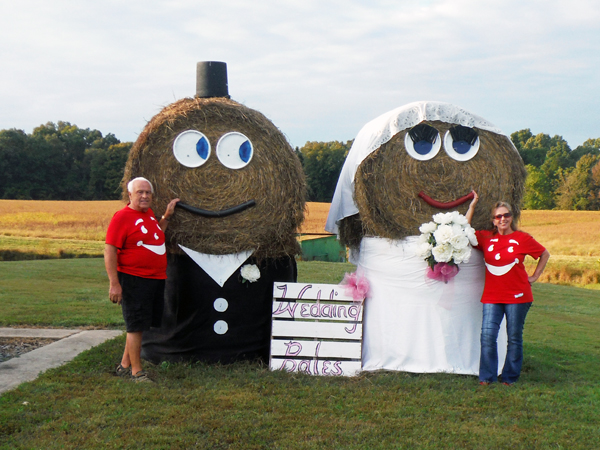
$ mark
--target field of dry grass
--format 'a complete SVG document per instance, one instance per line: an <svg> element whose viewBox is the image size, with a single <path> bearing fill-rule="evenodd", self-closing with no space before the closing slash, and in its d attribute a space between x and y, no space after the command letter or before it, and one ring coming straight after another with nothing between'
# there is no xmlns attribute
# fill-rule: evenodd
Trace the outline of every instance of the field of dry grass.
<svg viewBox="0 0 600 450"><path fill-rule="evenodd" d="M0 235L31 238L66 239L100 241L104 240L107 227L113 214L119 209L123 207L123 203L119 201L40 201L0 200Z"/></svg>
<svg viewBox="0 0 600 450"><path fill-rule="evenodd" d="M119 201L38 201L0 200L0 259L8 260L16 258L83 256L100 256L103 252L106 230L113 214L124 205Z"/></svg>
<svg viewBox="0 0 600 450"><path fill-rule="evenodd" d="M10 251L25 254L40 254L49 257L66 256L101 256L107 226L114 212L124 205L119 201L36 201L0 200L0 259L10 259ZM600 288L600 211L523 211L521 229L531 234L550 251L552 256L541 281L547 282ZM300 233L325 233L324 227L330 205L326 203L308 203L305 220ZM535 261L529 260L526 264L530 267L535 266Z"/></svg>
<svg viewBox="0 0 600 450"><path fill-rule="evenodd" d="M584 286L589 288L600 289L600 211L523 211L521 223L521 229L529 233L547 248L552 255L547 267L539 281L569 285ZM536 262L532 260L528 260L525 265L532 270Z"/></svg>

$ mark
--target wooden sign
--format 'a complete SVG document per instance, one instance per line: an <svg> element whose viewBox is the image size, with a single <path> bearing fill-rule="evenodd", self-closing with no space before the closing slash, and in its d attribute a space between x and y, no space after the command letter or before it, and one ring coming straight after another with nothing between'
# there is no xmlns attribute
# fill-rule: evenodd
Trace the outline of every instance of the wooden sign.
<svg viewBox="0 0 600 450"><path fill-rule="evenodd" d="M282 370L307 373L312 375L353 376L361 372L362 314L362 302L355 302L352 297L345 294L342 286L327 284L292 283L275 282L274 293L270 366L272 370Z"/></svg>

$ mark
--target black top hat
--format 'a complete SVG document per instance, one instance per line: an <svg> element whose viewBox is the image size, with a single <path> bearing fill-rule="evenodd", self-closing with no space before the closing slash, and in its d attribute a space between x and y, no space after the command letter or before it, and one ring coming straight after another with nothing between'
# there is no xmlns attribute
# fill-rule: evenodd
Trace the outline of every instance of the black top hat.
<svg viewBox="0 0 600 450"><path fill-rule="evenodd" d="M196 96L200 98L221 97L230 98L228 91L227 67L225 62L211 61L197 62Z"/></svg>

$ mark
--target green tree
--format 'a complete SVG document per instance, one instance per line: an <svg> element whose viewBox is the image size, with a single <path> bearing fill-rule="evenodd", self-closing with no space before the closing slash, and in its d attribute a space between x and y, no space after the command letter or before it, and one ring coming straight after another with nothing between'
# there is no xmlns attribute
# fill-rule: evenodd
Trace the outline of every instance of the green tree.
<svg viewBox="0 0 600 450"><path fill-rule="evenodd" d="M31 185L28 179L31 169L30 154L28 150L28 137L25 131L14 129L0 131L0 198L9 199L27 199L31 198Z"/></svg>
<svg viewBox="0 0 600 450"><path fill-rule="evenodd" d="M573 166L570 165L570 149L566 141L561 136L556 136L552 140L551 144L552 144L547 153L544 162L540 167L549 178L553 178L559 169L566 169Z"/></svg>
<svg viewBox="0 0 600 450"><path fill-rule="evenodd" d="M600 157L598 157L599 161L591 168L590 175L590 189L588 209L591 210L600 210Z"/></svg>
<svg viewBox="0 0 600 450"><path fill-rule="evenodd" d="M587 154L600 155L600 138L596 139L590 139L586 140L583 144L575 148L569 155L570 159L570 163L573 167L582 156Z"/></svg>
<svg viewBox="0 0 600 450"><path fill-rule="evenodd" d="M525 192L523 202L523 208L526 209L538 210L545 209L552 209L554 206L554 195L551 183L542 170L532 165L526 165L527 173L528 173L525 185Z"/></svg>
<svg viewBox="0 0 600 450"><path fill-rule="evenodd" d="M550 148L550 136L542 133L535 136L531 133L530 129L524 129L511 134L511 139L518 150L523 160L526 165L532 165L539 168L543 163L547 153Z"/></svg>
<svg viewBox="0 0 600 450"><path fill-rule="evenodd" d="M34 129L31 135L16 129L0 131L0 168L2 175L0 182L0 197L5 198L56 200L75 200L119 198L118 188L129 149L131 144L121 144L112 133L103 138L101 131L80 128L67 122L49 122Z"/></svg>
<svg viewBox="0 0 600 450"><path fill-rule="evenodd" d="M322 202L331 202L343 164L350 148L352 144L352 140L345 143L337 141L331 142L308 142L300 149L301 155L301 159L307 180L309 197L309 201Z"/></svg>
<svg viewBox="0 0 600 450"><path fill-rule="evenodd" d="M546 160L550 151L554 148L563 148L570 152L570 149L567 143L561 136L557 135L551 138L548 134L540 133L534 136L529 129L524 129L511 134L511 139L513 143L518 150L523 160L526 165L532 165L536 167L541 167ZM568 158L566 161L561 161L563 168L570 167L574 167L576 161L571 162Z"/></svg>
<svg viewBox="0 0 600 450"><path fill-rule="evenodd" d="M88 150L87 155L90 161L89 163L90 167L89 182L86 197L91 200L104 199L119 199L121 196L121 191L120 184L123 176L124 168L132 143L115 143L106 149L94 147Z"/></svg>
<svg viewBox="0 0 600 450"><path fill-rule="evenodd" d="M38 164L47 164L44 182L48 186L42 190L50 189L52 198L67 200L84 199L89 177L89 168L86 164L85 155L86 149L90 148L97 141L102 139L102 133L97 130L81 129L67 122L58 121L58 125L50 122L34 129L31 137L37 143L35 147L39 152L39 159Z"/></svg>
<svg viewBox="0 0 600 450"><path fill-rule="evenodd" d="M528 140L534 136L528 128L512 133L510 137L513 143L519 152L523 149L523 147Z"/></svg>
<svg viewBox="0 0 600 450"><path fill-rule="evenodd" d="M585 154L577 163L575 168L569 169L562 174L559 179L559 185L556 190L556 205L558 209L567 210L587 210L593 205L597 190L592 174L592 170L598 163L600 156L591 154Z"/></svg>

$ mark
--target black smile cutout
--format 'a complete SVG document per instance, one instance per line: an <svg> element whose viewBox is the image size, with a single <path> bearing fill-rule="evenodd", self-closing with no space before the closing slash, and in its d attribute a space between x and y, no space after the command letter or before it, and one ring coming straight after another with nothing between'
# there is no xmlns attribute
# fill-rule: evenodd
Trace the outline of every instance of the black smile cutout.
<svg viewBox="0 0 600 450"><path fill-rule="evenodd" d="M218 211L214 211L206 210L194 207L181 202L177 202L176 206L181 208L189 212L205 217L219 218L224 217L238 213L242 212L256 205L255 200L250 200L246 202L230 208Z"/></svg>

